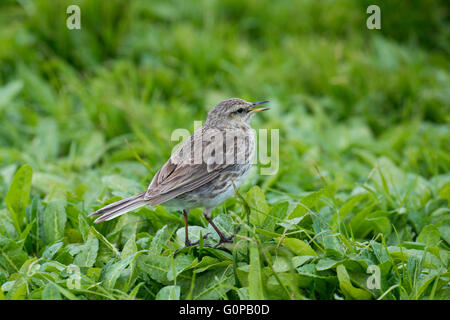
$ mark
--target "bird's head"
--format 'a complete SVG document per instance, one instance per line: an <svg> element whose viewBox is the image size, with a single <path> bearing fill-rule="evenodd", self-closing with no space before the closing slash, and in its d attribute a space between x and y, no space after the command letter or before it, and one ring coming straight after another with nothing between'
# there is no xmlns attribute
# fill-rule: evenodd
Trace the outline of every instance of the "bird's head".
<svg viewBox="0 0 450 320"><path fill-rule="evenodd" d="M243 123L248 124L251 118L257 113L263 111L268 110L268 108L259 108L258 106L265 103L270 101L260 101L252 103L238 98L233 98L231 99L225 100L216 105L209 113L205 124L208 124L212 126L220 126L239 125Z"/></svg>

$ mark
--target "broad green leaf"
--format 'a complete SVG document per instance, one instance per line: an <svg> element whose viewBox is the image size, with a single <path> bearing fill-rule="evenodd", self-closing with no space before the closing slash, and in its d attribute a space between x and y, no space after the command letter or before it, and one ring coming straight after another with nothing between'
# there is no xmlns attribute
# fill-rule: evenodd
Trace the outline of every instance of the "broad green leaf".
<svg viewBox="0 0 450 320"><path fill-rule="evenodd" d="M135 240L136 236L133 234L133 236L129 239L127 240L121 253L121 259L123 259L133 254L137 251L137 248Z"/></svg>
<svg viewBox="0 0 450 320"><path fill-rule="evenodd" d="M47 246L42 255L42 257L48 259L52 259L58 250L59 250L63 247L64 243L61 241L59 242L57 242L49 246Z"/></svg>
<svg viewBox="0 0 450 320"><path fill-rule="evenodd" d="M163 287L157 294L155 299L158 300L180 300L180 294L181 290L179 286L165 286L167 287Z"/></svg>
<svg viewBox="0 0 450 320"><path fill-rule="evenodd" d="M213 269L197 275L195 285L192 296L192 299L197 300L216 300L225 298L225 294L230 290L234 284L234 277L232 268L226 267L223 268ZM180 275L180 278L184 275Z"/></svg>
<svg viewBox="0 0 450 320"><path fill-rule="evenodd" d="M289 202L283 201L285 202L280 202L275 204L271 209L268 216L267 217L264 222L264 229L268 231L274 231L275 227L278 222L283 221L284 217L286 216L289 205Z"/></svg>
<svg viewBox="0 0 450 320"><path fill-rule="evenodd" d="M129 297L128 295L129 300L135 300L140 288L146 283L143 282L141 282L135 286L132 291L129 295Z"/></svg>
<svg viewBox="0 0 450 320"><path fill-rule="evenodd" d="M45 286L43 291L42 292L42 299L45 300L62 300L62 297L60 292L56 286L56 285L50 282Z"/></svg>
<svg viewBox="0 0 450 320"><path fill-rule="evenodd" d="M106 288L110 289L114 288L115 285L117 280L121 274L142 252L137 252L121 260L119 260L106 266L104 270L103 279L103 283Z"/></svg>
<svg viewBox="0 0 450 320"><path fill-rule="evenodd" d="M307 262L311 262L312 260L316 259L316 256L310 256L304 255L306 256L296 256L292 257L292 265L296 268L301 266L307 263Z"/></svg>
<svg viewBox="0 0 450 320"><path fill-rule="evenodd" d="M66 219L65 207L64 202L60 199L54 199L49 202L44 214L43 222L46 240L46 244L51 244L55 242L64 238L64 231L67 217Z"/></svg>
<svg viewBox="0 0 450 320"><path fill-rule="evenodd" d="M89 235L90 227L86 219L87 218L80 214L79 213L78 218L79 221L78 228L82 236L83 240L87 240Z"/></svg>
<svg viewBox="0 0 450 320"><path fill-rule="evenodd" d="M17 223L14 221L10 211L6 209L1 209L0 212L0 235L3 235L11 239L15 239L18 237L20 230L17 230Z"/></svg>
<svg viewBox="0 0 450 320"><path fill-rule="evenodd" d="M114 253L114 255L119 255L119 252L115 246L104 236L99 232L96 230L94 226L92 226L89 231L91 233L105 245L108 249Z"/></svg>
<svg viewBox="0 0 450 320"><path fill-rule="evenodd" d="M166 245L170 235L166 224L165 226L157 231L153 239L152 240L149 251L153 254L159 254L162 252L164 245Z"/></svg>
<svg viewBox="0 0 450 320"><path fill-rule="evenodd" d="M368 197L368 193L359 193L349 199L343 204L339 210L339 215L340 219L344 219L353 209L356 205L364 200Z"/></svg>
<svg viewBox="0 0 450 320"><path fill-rule="evenodd" d="M249 300L248 287L241 287L243 288L238 288L237 291L239 298L239 300Z"/></svg>
<svg viewBox="0 0 450 320"><path fill-rule="evenodd" d="M173 263L174 265L172 269L172 265L167 275L168 280L171 281L175 279L175 278L185 270L188 269L196 264L197 264L197 259L189 255L178 254L174 259ZM174 274L175 271L175 276Z"/></svg>
<svg viewBox="0 0 450 320"><path fill-rule="evenodd" d="M292 269L293 266L290 260L286 257L279 256L274 258L272 267L273 271L277 273L286 272Z"/></svg>
<svg viewBox="0 0 450 320"><path fill-rule="evenodd" d="M100 158L105 151L105 146L104 137L101 132L93 132L88 138L84 140L81 146L81 154L78 159L80 163L77 164L81 167L89 167L96 163Z"/></svg>
<svg viewBox="0 0 450 320"><path fill-rule="evenodd" d="M135 181L124 177L119 175L110 175L102 178L103 184L113 191L112 194L122 197L127 197L137 193L142 192L143 187Z"/></svg>
<svg viewBox="0 0 450 320"><path fill-rule="evenodd" d="M8 105L22 89L23 87L23 81L21 80L15 80L8 83L4 86L0 88L0 110L4 107Z"/></svg>
<svg viewBox="0 0 450 320"><path fill-rule="evenodd" d="M138 268L144 272L149 276L156 281L166 285L169 285L171 281L167 280L167 276L171 266L170 258L166 256L162 256L153 254L146 255L142 255L138 258L137 262Z"/></svg>
<svg viewBox="0 0 450 320"><path fill-rule="evenodd" d="M83 246L82 250L77 254L75 258L73 263L81 267L92 267L97 259L97 255L99 247L99 240L96 238L92 236Z"/></svg>
<svg viewBox="0 0 450 320"><path fill-rule="evenodd" d="M200 263L198 263L195 267L194 273L201 273L214 268L219 268L227 266L232 264L232 261L227 259L228 260L223 260L221 261L217 259L207 256L205 256Z"/></svg>
<svg viewBox="0 0 450 320"><path fill-rule="evenodd" d="M10 273L17 272L21 267L23 263L27 260L28 256L15 241L2 236L0 236L0 266Z"/></svg>
<svg viewBox="0 0 450 320"><path fill-rule="evenodd" d="M20 227L22 224L25 217L25 207L28 205L32 179L33 171L32 167L27 164L19 168L15 174L12 181L11 185L5 198L5 201L9 209L12 210L11 214L16 225L16 227Z"/></svg>
<svg viewBox="0 0 450 320"><path fill-rule="evenodd" d="M68 299L71 300L79 300L77 296L65 288L53 282L53 285L58 289L60 293Z"/></svg>
<svg viewBox="0 0 450 320"><path fill-rule="evenodd" d="M249 298L252 300L265 300L264 288L263 283L262 267L261 266L259 249L256 243L252 242L250 245L250 266L248 276L248 281L249 285L248 289L249 293Z"/></svg>
<svg viewBox="0 0 450 320"><path fill-rule="evenodd" d="M250 209L250 223L257 226L262 226L268 214L269 214L270 208L266 201L264 193L258 186L254 186L248 191L246 196L246 200Z"/></svg>
<svg viewBox="0 0 450 320"><path fill-rule="evenodd" d="M446 183L441 187L441 188L439 192L439 196L441 199L445 199L447 200L449 205L450 205L450 181Z"/></svg>
<svg viewBox="0 0 450 320"><path fill-rule="evenodd" d="M22 300L26 299L27 295L27 280L25 276L24 275L20 275L20 277L15 280L13 285L11 289L9 289L7 294L6 297L7 300Z"/></svg>
<svg viewBox="0 0 450 320"><path fill-rule="evenodd" d="M288 218L291 219L298 217L302 217L303 216L310 211L314 211L314 207L315 207L320 197L323 193L323 188L322 190L315 192L313 192L305 196L291 213L290 213Z"/></svg>
<svg viewBox="0 0 450 320"><path fill-rule="evenodd" d="M335 267L336 265L340 263L340 261L337 261L333 259L327 258L322 258L324 259L320 259L316 265L316 270L321 271L330 269Z"/></svg>
<svg viewBox="0 0 450 320"><path fill-rule="evenodd" d="M426 225L422 230L419 235L417 239L417 241L423 243L428 246L434 246L438 244L440 240L440 233L437 227L433 225Z"/></svg>
<svg viewBox="0 0 450 320"><path fill-rule="evenodd" d="M349 298L360 300L368 300L372 298L372 294L362 289L354 287L351 282L350 277L344 265L340 264L341 265L338 265L336 269L337 275L339 282L340 287L346 297Z"/></svg>
<svg viewBox="0 0 450 320"><path fill-rule="evenodd" d="M301 276L296 273L285 272L277 273L277 277L272 274L268 279L266 283L268 298L277 300L282 299L289 299L294 298L294 294L290 288L298 288ZM301 297L297 294L295 296L296 300Z"/></svg>
<svg viewBox="0 0 450 320"><path fill-rule="evenodd" d="M33 142L31 147L36 157L42 162L47 161L51 161L56 158L59 150L59 135L58 124L55 119L48 117L42 117L38 123L36 130L36 136Z"/></svg>
<svg viewBox="0 0 450 320"><path fill-rule="evenodd" d="M439 231L442 238L442 239L446 241L449 246L450 244L450 217L448 216L445 218L439 223L438 228Z"/></svg>
<svg viewBox="0 0 450 320"><path fill-rule="evenodd" d="M290 250L295 254L298 256L307 255L317 255L317 253L312 249L310 245L303 241L295 238L290 238L286 237L281 240L281 244ZM276 242L280 242L280 238L275 238Z"/></svg>
<svg viewBox="0 0 450 320"><path fill-rule="evenodd" d="M327 254L332 257L339 257L345 254L346 249L341 242L336 233L333 233L330 229L330 227L319 214L316 216L312 216L313 222L313 228L316 235L316 241L324 247Z"/></svg>

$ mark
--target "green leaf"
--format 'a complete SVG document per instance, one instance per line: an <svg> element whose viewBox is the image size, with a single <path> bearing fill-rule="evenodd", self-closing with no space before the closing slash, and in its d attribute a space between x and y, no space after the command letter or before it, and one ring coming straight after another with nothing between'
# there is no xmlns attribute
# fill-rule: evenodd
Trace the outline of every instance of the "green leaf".
<svg viewBox="0 0 450 320"><path fill-rule="evenodd" d="M60 293L68 299L71 300L79 300L77 296L72 293L68 290L53 282L51 283L58 289Z"/></svg>
<svg viewBox="0 0 450 320"><path fill-rule="evenodd" d="M81 214L79 214L78 217L78 222L79 220L78 227L78 228L82 236L83 240L87 240L89 235L90 229L91 228L85 217Z"/></svg>
<svg viewBox="0 0 450 320"><path fill-rule="evenodd" d="M426 225L422 230L419 235L417 239L417 241L423 243L428 246L434 246L438 244L440 240L440 233L437 227L433 225Z"/></svg>
<svg viewBox="0 0 450 320"><path fill-rule="evenodd" d="M249 289L248 287L249 295L250 300L265 300L264 288L263 283L263 278L261 266L259 249L256 243L252 242L250 245L250 266L248 276Z"/></svg>
<svg viewBox="0 0 450 320"><path fill-rule="evenodd" d="M99 240L93 236L82 246L82 247L81 251L77 254L75 258L73 263L81 267L92 267L96 261L99 247Z"/></svg>
<svg viewBox="0 0 450 320"><path fill-rule="evenodd" d="M277 277L272 274L268 279L266 283L267 291L270 299L291 299L292 292L286 292L285 288L293 287L297 288L299 285L300 280L299 280L301 276L299 274L287 272L283 272L281 273L277 273ZM280 283L281 282L284 286L284 288Z"/></svg>
<svg viewBox="0 0 450 320"><path fill-rule="evenodd" d="M177 276L183 272L184 270L188 269L196 264L198 260L189 255L178 254L173 261L175 270L171 267L167 275L168 280L170 281L175 280ZM174 274L175 271L175 276Z"/></svg>
<svg viewBox="0 0 450 320"><path fill-rule="evenodd" d="M12 210L11 214L16 225L17 231L20 232L20 229L25 217L25 207L28 205L32 179L33 171L32 167L27 164L19 168L15 174L7 194L5 198L5 201L9 209Z"/></svg>
<svg viewBox="0 0 450 320"><path fill-rule="evenodd" d="M322 258L324 259L320 259L316 265L316 270L320 271L327 270L333 268L338 264L341 262L328 258Z"/></svg>
<svg viewBox="0 0 450 320"><path fill-rule="evenodd" d="M150 253L155 254L159 254L162 252L164 245L166 245L170 235L166 224L165 226L157 231L151 242L150 249L149 248Z"/></svg>
<svg viewBox="0 0 450 320"><path fill-rule="evenodd" d="M44 213L43 223L44 227L45 235L47 244L51 244L55 242L64 238L64 230L66 222L66 218L65 205L64 201L60 199L52 199L49 203Z"/></svg>
<svg viewBox="0 0 450 320"><path fill-rule="evenodd" d="M351 282L350 277L344 265L340 264L341 265L338 265L336 269L340 287L342 291L347 298L350 298L360 300L368 300L372 298L372 294L362 289L357 288L353 286Z"/></svg>
<svg viewBox="0 0 450 320"><path fill-rule="evenodd" d="M61 296L60 292L55 284L50 282L45 286L43 291L42 292L42 299L45 300L62 300L62 296Z"/></svg>
<svg viewBox="0 0 450 320"><path fill-rule="evenodd" d="M33 140L32 148L35 155L41 162L48 161L55 159L58 153L59 145L59 137L58 124L55 119L48 117L44 118L40 118L36 130L36 136Z"/></svg>
<svg viewBox="0 0 450 320"><path fill-rule="evenodd" d="M265 220L267 215L269 214L270 208L266 201L264 192L257 186L254 186L247 192L246 199L250 209L250 223L257 226L262 226Z"/></svg>
<svg viewBox="0 0 450 320"><path fill-rule="evenodd" d="M441 188L439 192L439 198L444 199L445 199L449 202L447 203L450 204L450 181L446 183L441 187Z"/></svg>
<svg viewBox="0 0 450 320"><path fill-rule="evenodd" d="M286 237L282 239L281 244L290 250L295 254L298 256L307 255L312 255L316 256L317 254L311 247L310 245L303 241L295 238L290 238ZM281 238L275 238L276 241L279 242Z"/></svg>
<svg viewBox="0 0 450 320"><path fill-rule="evenodd" d="M353 209L356 205L364 200L368 197L368 193L366 192L364 193L359 193L355 195L350 198L343 204L339 210L339 215L340 219L344 219Z"/></svg>
<svg viewBox="0 0 450 320"><path fill-rule="evenodd" d="M25 261L28 259L28 256L15 241L2 236L0 236L0 266L10 273L17 272Z"/></svg>
<svg viewBox="0 0 450 320"><path fill-rule="evenodd" d="M149 254L147 255L142 255L137 261L138 268L144 272L149 276L156 281L166 285L171 284L167 277L169 271L171 266L170 258L166 256L162 256L153 254Z"/></svg>
<svg viewBox="0 0 450 320"><path fill-rule="evenodd" d="M158 300L180 300L180 294L181 290L180 287L175 285L176 286L167 286L162 288L157 294L155 299Z"/></svg>
<svg viewBox="0 0 450 320"><path fill-rule="evenodd" d="M109 289L114 288L115 284L122 272L124 272L127 267L133 262L133 260L137 258L142 252L137 252L121 260L119 260L106 266L104 270L103 281L104 286Z"/></svg>
<svg viewBox="0 0 450 320"><path fill-rule="evenodd" d="M84 140L81 146L81 154L78 159L79 161L78 165L81 167L89 167L96 163L100 158L105 151L105 146L104 137L101 132L92 132L87 139Z"/></svg>
<svg viewBox="0 0 450 320"><path fill-rule="evenodd" d="M295 218L297 217L301 217L310 211L314 211L314 207L315 207L320 197L323 193L323 189L321 190L316 192L312 192L304 197L302 199L298 205L296 207L289 215L289 219Z"/></svg>
<svg viewBox="0 0 450 320"><path fill-rule="evenodd" d="M214 300L221 299L225 298L225 294L230 290L234 284L234 276L232 268L226 267L223 268L213 269L198 275L196 279L192 297L195 300ZM180 277L184 275L180 275Z"/></svg>
<svg viewBox="0 0 450 320"><path fill-rule="evenodd" d="M289 202L283 201L285 202L280 202L275 204L271 209L269 214L265 220L264 223L264 229L267 231L274 231L276 224L277 223L283 220L283 219L286 215L289 206Z"/></svg>
<svg viewBox="0 0 450 320"><path fill-rule="evenodd" d="M21 80L16 80L8 83L4 86L0 88L0 97L3 97L0 101L0 109L1 109L5 106L7 106L22 89L23 87L23 81Z"/></svg>
<svg viewBox="0 0 450 320"><path fill-rule="evenodd" d="M135 240L136 238L135 234L133 234L131 238L129 238L125 244L123 249L121 253L121 259L123 259L137 252L137 248Z"/></svg>
<svg viewBox="0 0 450 320"><path fill-rule="evenodd" d="M26 276L22 275L17 279L15 280L13 285L11 289L7 292L6 299L9 300L22 300L26 299L27 295L27 281Z"/></svg>
<svg viewBox="0 0 450 320"><path fill-rule="evenodd" d="M119 256L119 253L115 246L104 236L95 229L96 228L92 226L89 231L91 233L98 239L110 250L116 255Z"/></svg>
<svg viewBox="0 0 450 320"><path fill-rule="evenodd" d="M194 273L201 273L206 271L210 269L224 267L229 265L232 264L232 261L227 259L228 260L225 260L221 261L215 258L209 256L205 256L195 267Z"/></svg>
<svg viewBox="0 0 450 320"><path fill-rule="evenodd" d="M64 243L61 241L59 242L57 242L51 245L46 247L42 255L42 257L48 259L52 259L57 252L57 251L63 247Z"/></svg>

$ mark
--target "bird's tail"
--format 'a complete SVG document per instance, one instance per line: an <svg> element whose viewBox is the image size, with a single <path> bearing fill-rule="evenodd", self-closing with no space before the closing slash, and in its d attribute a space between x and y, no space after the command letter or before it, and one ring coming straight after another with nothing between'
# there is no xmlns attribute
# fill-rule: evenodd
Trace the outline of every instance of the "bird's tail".
<svg viewBox="0 0 450 320"><path fill-rule="evenodd" d="M97 223L110 220L135 209L145 205L148 201L144 199L145 192L139 194L117 201L102 208L90 214L89 216L100 216L93 222Z"/></svg>

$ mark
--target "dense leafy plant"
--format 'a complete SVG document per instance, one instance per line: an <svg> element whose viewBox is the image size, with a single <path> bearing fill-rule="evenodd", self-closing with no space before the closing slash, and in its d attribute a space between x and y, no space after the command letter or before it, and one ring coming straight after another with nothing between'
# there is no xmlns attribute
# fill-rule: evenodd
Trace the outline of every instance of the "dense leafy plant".
<svg viewBox="0 0 450 320"><path fill-rule="evenodd" d="M443 18L444 4L424 5L425 1L415 1L416 6L401 7L408 23L403 27L389 11L393 4L383 4L383 30L372 31L365 29L365 8L361 1L181 1L76 1L82 9L82 30L65 29L65 7L75 1L8 1L0 3L0 264L0 299L449 299L450 192L448 23ZM210 237L196 248L181 249L184 241L183 216L159 206L144 208L96 226L87 215L103 205L144 190L178 141L169 141L175 128L193 129L193 120L202 120L215 103L230 96L253 100L271 99L271 111L253 123L254 128L280 129L279 169L275 175L263 176L256 165L248 180L235 195L213 211L214 222L228 234L241 225L233 245L215 250L202 245L217 242L214 232L202 217L201 209L193 210L189 217L191 238L195 240L208 233ZM377 269L380 276L379 288L373 285Z"/></svg>

